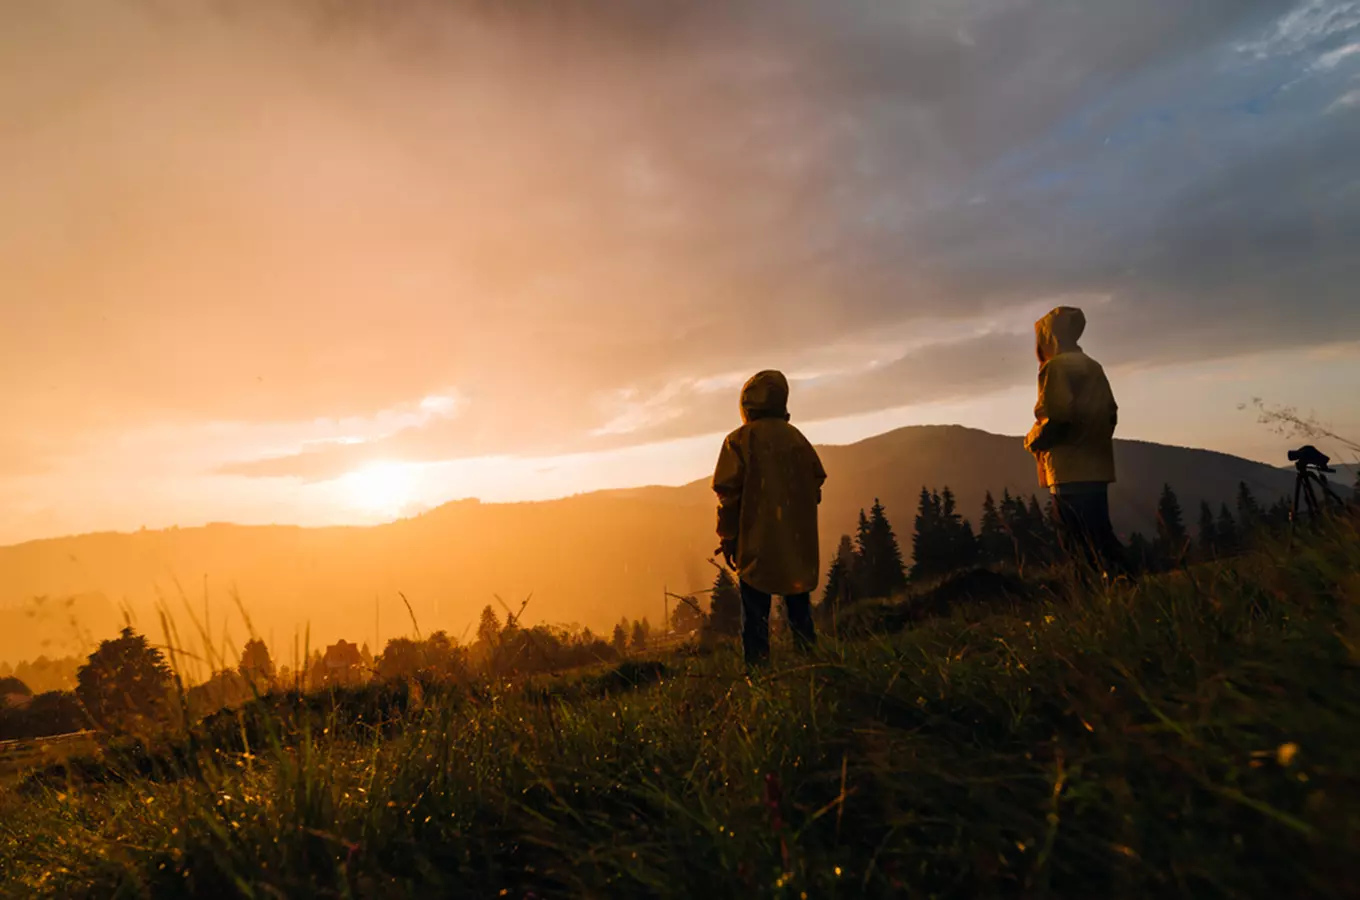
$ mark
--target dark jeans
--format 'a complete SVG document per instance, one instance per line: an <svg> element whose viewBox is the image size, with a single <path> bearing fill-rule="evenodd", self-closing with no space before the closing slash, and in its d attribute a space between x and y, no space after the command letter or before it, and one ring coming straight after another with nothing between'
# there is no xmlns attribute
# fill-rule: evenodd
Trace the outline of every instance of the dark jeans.
<svg viewBox="0 0 1360 900"><path fill-rule="evenodd" d="M749 664L764 662L769 656L769 618L772 600L771 595L758 590L742 581L740 588L742 607L742 638L745 661ZM784 597L787 619L797 647L801 650L810 650L815 643L815 631L811 613L810 593Z"/></svg>
<svg viewBox="0 0 1360 900"><path fill-rule="evenodd" d="M1125 551L1113 530L1109 515L1108 486L1097 482L1061 486L1052 494L1058 519L1058 533L1060 544L1068 557L1082 562L1096 571L1113 577L1125 573Z"/></svg>

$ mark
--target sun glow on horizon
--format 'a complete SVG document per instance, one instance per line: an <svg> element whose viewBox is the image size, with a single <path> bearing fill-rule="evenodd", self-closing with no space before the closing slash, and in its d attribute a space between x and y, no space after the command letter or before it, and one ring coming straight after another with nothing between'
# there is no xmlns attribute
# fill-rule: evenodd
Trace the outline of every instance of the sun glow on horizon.
<svg viewBox="0 0 1360 900"><path fill-rule="evenodd" d="M409 463L385 461L369 464L336 480L346 505L368 514L396 517L415 500L420 476L419 466Z"/></svg>

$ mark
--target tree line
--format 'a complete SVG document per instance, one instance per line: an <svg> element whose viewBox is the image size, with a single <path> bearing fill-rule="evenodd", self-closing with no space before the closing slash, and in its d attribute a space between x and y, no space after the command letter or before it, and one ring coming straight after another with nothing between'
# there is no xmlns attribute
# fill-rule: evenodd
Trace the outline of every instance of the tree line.
<svg viewBox="0 0 1360 900"><path fill-rule="evenodd" d="M913 583L927 583L975 566L1014 568L1022 573L1029 568L1045 569L1064 558L1051 497L1041 504L1037 494L1024 498L1003 490L999 503L989 490L985 495L976 527L960 513L954 492L947 486L940 490L921 487L911 537L912 563L907 565L886 512L877 498L867 514L861 509L856 536L843 535L825 577L822 604L845 603L854 599L891 597ZM1173 486L1165 484L1158 498L1155 529L1150 536L1136 530L1128 535L1126 546L1129 569L1141 573L1164 571L1180 565L1230 557L1249 550L1263 535L1279 535L1290 523L1289 503L1283 496L1264 506L1244 481L1239 483L1233 507L1223 502L1216 511L1206 502L1201 503L1197 530L1192 536ZM1354 499L1360 505L1360 478L1358 474Z"/></svg>
<svg viewBox="0 0 1360 900"><path fill-rule="evenodd" d="M367 647L343 640L311 652L297 668L277 667L265 642L255 637L244 645L237 666L218 670L207 681L184 689L161 651L129 627L99 645L86 661L41 659L0 670L0 739L26 738L96 727L114 731L139 731L235 705L271 690L317 690L399 678L461 678L476 670L495 676L559 671L593 663L616 661L650 646L653 630L647 619L618 622L607 639L586 628L521 624L519 615L508 610L503 621L489 604L481 613L474 642L465 646L444 632L391 638L376 657ZM820 606L827 610L859 599L892 597L912 584L928 584L970 567L1045 568L1062 558L1051 504L1003 492L999 502L987 492L976 527L961 514L950 487L920 491L911 538L912 562L908 565L886 510L879 500L860 512L854 536L842 535L827 572ZM1130 567L1147 573L1245 553L1261 536L1279 533L1289 525L1289 506L1283 497L1263 506L1244 482L1239 484L1233 505L1201 503L1193 535L1173 486L1165 485L1158 499L1155 532L1130 534L1126 545ZM673 632L711 641L740 633L741 605L739 585L728 571L720 569L709 592L708 609L678 601L668 624ZM1354 499L1360 505L1360 473Z"/></svg>
<svg viewBox="0 0 1360 900"><path fill-rule="evenodd" d="M185 687L173 671L164 652L128 626L116 637L101 642L85 661L74 666L72 684L36 693L15 675L0 676L0 740L33 738L94 728L121 733L145 733L198 718L273 691L310 691L359 686L370 682L397 679L458 680L478 671L494 676L554 672L602 662L617 661L627 653L644 650L651 641L651 625L645 618L635 623L620 622L609 641L585 628L546 625L522 626L519 615L508 611L503 621L489 605L481 612L475 640L466 647L445 632L391 638L376 657L368 647L343 640L312 651L295 667L277 666L265 641L255 637L244 643L237 665L219 668L206 681ZM34 668L22 666L14 671L27 672Z"/></svg>
<svg viewBox="0 0 1360 900"><path fill-rule="evenodd" d="M989 490L983 500L977 527L959 511L955 493L947 486L940 490L921 487L911 534L911 563L907 563L894 528L881 501L876 498L869 509L860 511L855 535L842 535L825 577L819 607L828 611L859 599L888 598L905 591L910 584L929 584L972 567L1006 568L1018 571L1043 571L1065 558L1060 544L1051 497L1017 496L1003 490L999 502ZM1247 551L1261 535L1277 534L1289 524L1289 506L1283 497L1263 507L1244 481L1238 487L1234 506L1223 503L1216 512L1202 502L1198 533L1190 535L1178 497L1171 485L1165 484L1158 499L1155 531L1150 536L1134 530L1126 539L1127 566L1137 574L1164 571L1180 565L1229 557ZM707 640L740 634L740 590L731 573L720 569L709 591L708 610L679 602L670 617L673 632ZM624 653L626 621L615 632L615 646ZM779 628L779 604L772 609L772 628ZM1356 500L1360 504L1360 479L1357 475Z"/></svg>

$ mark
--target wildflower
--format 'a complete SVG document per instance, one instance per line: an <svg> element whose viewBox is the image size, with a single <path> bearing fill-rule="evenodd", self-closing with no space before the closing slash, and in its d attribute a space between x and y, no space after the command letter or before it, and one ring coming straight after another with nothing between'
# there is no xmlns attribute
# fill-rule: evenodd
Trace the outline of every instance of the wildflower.
<svg viewBox="0 0 1360 900"><path fill-rule="evenodd" d="M1282 744L1278 747L1276 756L1279 764L1284 767L1289 767L1292 763L1299 750L1298 745L1292 742Z"/></svg>

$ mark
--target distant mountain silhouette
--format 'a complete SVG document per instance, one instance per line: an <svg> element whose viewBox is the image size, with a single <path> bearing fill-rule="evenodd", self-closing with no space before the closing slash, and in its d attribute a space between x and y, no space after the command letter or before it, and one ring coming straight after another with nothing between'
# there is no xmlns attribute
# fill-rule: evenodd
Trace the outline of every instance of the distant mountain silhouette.
<svg viewBox="0 0 1360 900"><path fill-rule="evenodd" d="M413 518L375 527L319 528L222 525L121 534L95 534L32 542L0 549L0 609L20 607L34 597L100 593L131 608L141 628L159 639L155 605L162 597L186 643L197 643L191 617L203 619L205 578L213 639L220 644L226 626L234 651L248 637L228 593L233 587L281 664L290 662L294 637L309 622L312 647L343 637L361 644L412 632L413 626L397 591L406 593L423 633L441 628L471 641L476 614L498 594L514 609L532 592L526 620L584 624L603 632L622 616L663 620L663 588L690 592L711 585L715 570L706 562L715 545L713 500L705 480L680 487L650 487L585 494L553 501L510 504L450 503ZM819 448L829 475L821 517L824 568L840 535L852 532L859 510L880 497L907 552L919 489L952 487L962 512L976 524L984 492L1037 493L1034 462L1018 439L955 426L907 427L851 445ZM1244 480L1264 503L1288 492L1294 473L1221 453L1121 440L1116 448L1120 478L1111 495L1116 529L1153 531L1157 496L1164 482L1172 483L1191 522L1201 500L1233 503L1238 483ZM40 646L16 653L14 640L5 642L0 657L38 656Z"/></svg>

